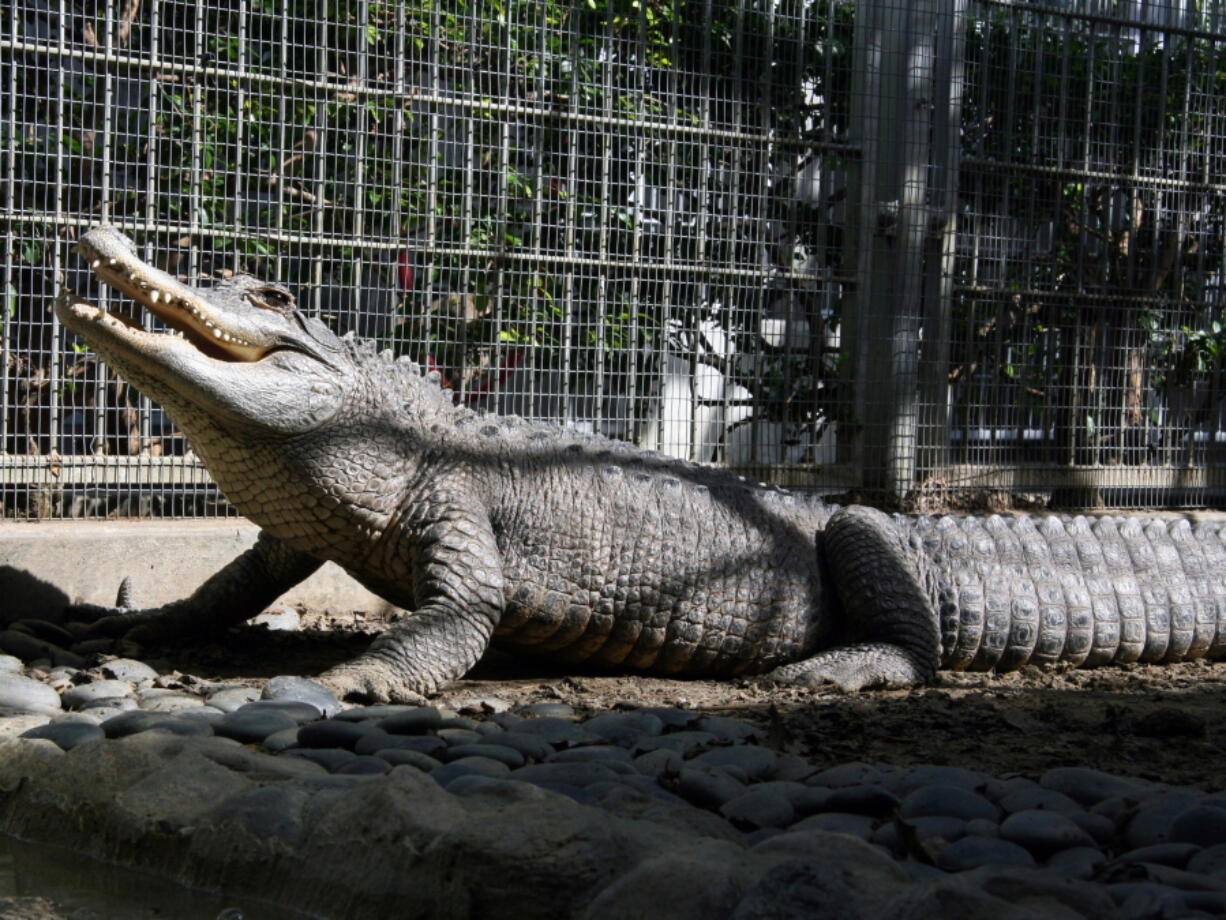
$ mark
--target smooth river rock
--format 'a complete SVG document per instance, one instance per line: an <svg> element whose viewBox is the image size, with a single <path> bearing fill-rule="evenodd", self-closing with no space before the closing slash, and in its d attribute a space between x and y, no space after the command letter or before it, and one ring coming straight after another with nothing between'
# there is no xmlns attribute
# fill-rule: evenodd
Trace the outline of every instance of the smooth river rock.
<svg viewBox="0 0 1226 920"><path fill-rule="evenodd" d="M53 689L38 681L10 671L0 671L0 708L35 713L52 713L61 711L62 707L60 695Z"/></svg>

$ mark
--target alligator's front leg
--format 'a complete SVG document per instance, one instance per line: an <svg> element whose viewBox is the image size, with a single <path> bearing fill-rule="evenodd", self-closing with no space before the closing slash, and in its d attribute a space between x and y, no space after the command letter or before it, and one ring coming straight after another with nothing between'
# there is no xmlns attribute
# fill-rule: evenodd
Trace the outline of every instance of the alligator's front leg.
<svg viewBox="0 0 1226 920"><path fill-rule="evenodd" d="M78 631L81 638L124 637L146 647L161 643L181 642L186 638L215 634L257 615L282 594L311 575L322 564L320 560L292 549L262 531L255 544L208 579L189 597L154 608L139 610L85 604L69 607L68 614L71 619L93 622Z"/></svg>
<svg viewBox="0 0 1226 920"><path fill-rule="evenodd" d="M504 599L501 559L489 521L482 513L452 510L433 523L403 525L397 551L413 589L417 608L372 643L371 648L356 659L325 671L319 679L335 691L339 698L355 702L401 702L418 703L450 681L464 675L482 656L502 615Z"/></svg>
<svg viewBox="0 0 1226 920"><path fill-rule="evenodd" d="M846 616L847 643L825 650L812 657L777 668L765 676L781 682L814 686L829 682L849 691L872 687L899 688L931 682L941 659L938 622L933 603L936 594L935 576L920 546L912 544L883 512L861 506L852 506L833 515L818 542Z"/></svg>

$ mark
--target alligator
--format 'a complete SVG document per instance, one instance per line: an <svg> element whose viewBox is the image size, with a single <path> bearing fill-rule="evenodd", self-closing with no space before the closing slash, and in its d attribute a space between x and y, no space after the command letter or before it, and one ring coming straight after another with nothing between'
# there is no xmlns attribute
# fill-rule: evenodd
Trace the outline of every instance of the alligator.
<svg viewBox="0 0 1226 920"><path fill-rule="evenodd" d="M1003 671L1041 662L1080 666L1222 657L1226 649L1226 535L1218 524L1158 519L1047 516L897 515L858 505L841 507L567 427L478 413L462 405L419 365L332 330L298 309L288 289L244 274L198 288L141 261L131 240L107 225L83 234L77 248L102 282L145 306L168 330L151 332L132 316L61 291L54 308L61 322L174 418L230 502L262 529L254 545L185 598L148 611L95 607L90 635L125 636L141 644L181 641L235 625L253 616L329 559L402 611L360 656L321 673L320 680L351 701L419 701L470 670L490 645L603 668L695 677L753 675L804 686L907 687L933 681L939 668Z"/></svg>

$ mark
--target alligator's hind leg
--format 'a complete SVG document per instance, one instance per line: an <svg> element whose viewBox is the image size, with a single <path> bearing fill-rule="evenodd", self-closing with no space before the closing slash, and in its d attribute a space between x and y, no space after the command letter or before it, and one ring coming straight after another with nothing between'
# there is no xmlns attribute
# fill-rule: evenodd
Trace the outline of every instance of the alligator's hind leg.
<svg viewBox="0 0 1226 920"><path fill-rule="evenodd" d="M932 681L939 663L940 649L937 613L932 606L935 590L933 574L921 548L907 539L883 512L855 505L833 515L818 542L846 617L846 643L778 668L766 675L769 680L813 686L829 682L849 691L872 687L907 687Z"/></svg>

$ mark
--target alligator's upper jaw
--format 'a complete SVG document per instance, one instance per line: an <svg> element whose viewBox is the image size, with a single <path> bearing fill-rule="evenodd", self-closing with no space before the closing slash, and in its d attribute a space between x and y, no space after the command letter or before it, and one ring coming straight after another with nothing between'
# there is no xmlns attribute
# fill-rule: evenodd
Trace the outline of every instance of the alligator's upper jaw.
<svg viewBox="0 0 1226 920"><path fill-rule="evenodd" d="M180 282L172 276L142 262L136 255L129 240L117 232L105 227L86 233L78 243L78 252L84 257L100 280L142 304L176 330L201 353L216 360L248 362L261 360L272 345L254 342L234 328L230 317L210 303L195 289ZM107 313L71 296L64 304L80 321L106 324ZM114 336L130 335L138 332L151 337L134 317L117 313L111 320L110 333ZM102 317L89 314L90 308Z"/></svg>

